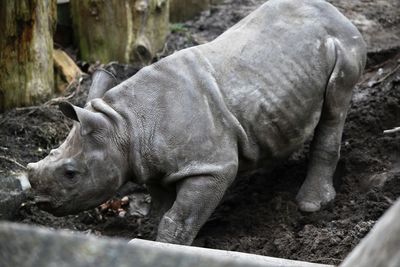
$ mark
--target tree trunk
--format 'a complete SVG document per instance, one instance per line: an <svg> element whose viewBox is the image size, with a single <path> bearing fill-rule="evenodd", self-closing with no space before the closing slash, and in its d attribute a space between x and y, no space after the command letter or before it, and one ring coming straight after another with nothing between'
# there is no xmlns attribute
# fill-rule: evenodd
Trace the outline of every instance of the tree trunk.
<svg viewBox="0 0 400 267"><path fill-rule="evenodd" d="M81 59L88 61L93 62L98 60L103 63L114 61L118 61L122 63L139 63L146 64L150 63L153 58L164 46L165 40L169 30L169 0L163 0L71 0L71 10L75 33L76 40L80 49Z"/></svg>
<svg viewBox="0 0 400 267"><path fill-rule="evenodd" d="M201 13L201 12L210 8L210 4L211 0L170 0L170 18L171 22L182 22L193 18Z"/></svg>
<svg viewBox="0 0 400 267"><path fill-rule="evenodd" d="M340 266L341 267L377 267L386 266L391 267L400 266L400 197L391 208L378 220L376 224L370 232L348 256Z"/></svg>
<svg viewBox="0 0 400 267"><path fill-rule="evenodd" d="M53 49L53 39L52 35L54 30L56 18L56 0L0 0L0 112L13 107L35 104L47 97L53 92L53 61L52 57Z"/></svg>

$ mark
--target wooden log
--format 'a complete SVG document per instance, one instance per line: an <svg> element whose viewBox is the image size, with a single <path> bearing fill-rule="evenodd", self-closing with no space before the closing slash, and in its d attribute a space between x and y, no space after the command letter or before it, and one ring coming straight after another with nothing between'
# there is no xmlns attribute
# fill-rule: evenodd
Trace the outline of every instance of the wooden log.
<svg viewBox="0 0 400 267"><path fill-rule="evenodd" d="M76 39L80 50L81 59L92 62L97 61L104 63L112 61L118 61L121 63L134 63L149 64L159 50L160 51L164 46L165 40L169 30L169 1L165 0L110 0L106 1L100 0L71 0L71 10Z"/></svg>
<svg viewBox="0 0 400 267"><path fill-rule="evenodd" d="M172 260L168 266L177 266L178 261L183 266L223 266L238 267L242 266L277 267L334 267L329 265L314 263L264 256L238 252L204 248L197 247L163 243L139 239L133 239L128 243L131 245L138 251L150 251L154 255L168 255L168 258ZM163 257L156 257L152 266L160 266L161 263L164 262Z"/></svg>
<svg viewBox="0 0 400 267"><path fill-rule="evenodd" d="M254 255L242 253L208 249L174 245L164 244L150 241L138 240L128 245L126 240L106 238L102 238L64 231L56 231L24 224L6 223L2 222L0 226L0 267L49 266L64 266L85 267L89 266L104 267L117 266L156 267L191 267L195 266L222 267L227 266L236 267L333 267L333 266Z"/></svg>
<svg viewBox="0 0 400 267"><path fill-rule="evenodd" d="M170 18L171 22L184 22L184 21L192 19L203 11L207 10L210 8L211 0L170 0Z"/></svg>
<svg viewBox="0 0 400 267"><path fill-rule="evenodd" d="M0 112L13 107L35 104L47 98L53 91L53 62L52 58L53 46L53 34L55 26L56 16L56 0L2 0L0 3Z"/></svg>
<svg viewBox="0 0 400 267"><path fill-rule="evenodd" d="M55 49L53 53L54 66L55 70L55 81L56 87L59 92L63 92L68 85L72 82L78 77L82 75L82 73L80 69L70 57L63 51L59 49Z"/></svg>
<svg viewBox="0 0 400 267"><path fill-rule="evenodd" d="M371 231L349 255L339 267L381 267L385 266L390 267L395 267L400 266L400 199L398 199L394 205L381 217Z"/></svg>

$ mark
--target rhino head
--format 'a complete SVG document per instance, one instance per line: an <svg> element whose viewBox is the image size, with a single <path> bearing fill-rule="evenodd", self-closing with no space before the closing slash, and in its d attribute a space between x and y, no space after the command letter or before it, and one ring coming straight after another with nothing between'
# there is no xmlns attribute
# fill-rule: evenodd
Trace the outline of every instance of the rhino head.
<svg viewBox="0 0 400 267"><path fill-rule="evenodd" d="M69 134L61 146L51 151L48 156L38 162L27 164L28 176L37 203L40 208L59 216L76 213L96 206L109 199L124 182L128 171L128 154L124 151L129 145L123 129L123 119L113 108L100 98L95 98L88 102L84 109L66 102L60 103L59 107L64 114L75 121ZM88 96L98 96L95 92L90 92ZM103 87L101 91L105 92Z"/></svg>

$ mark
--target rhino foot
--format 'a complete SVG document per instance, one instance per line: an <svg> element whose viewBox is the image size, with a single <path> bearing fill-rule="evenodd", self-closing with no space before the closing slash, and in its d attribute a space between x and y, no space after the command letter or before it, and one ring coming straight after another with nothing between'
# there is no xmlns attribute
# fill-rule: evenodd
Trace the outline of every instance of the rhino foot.
<svg viewBox="0 0 400 267"><path fill-rule="evenodd" d="M306 182L301 188L296 198L300 210L306 212L315 212L320 210L322 206L327 204L335 199L336 193L334 188L332 185L328 184L316 187L317 186L307 186Z"/></svg>

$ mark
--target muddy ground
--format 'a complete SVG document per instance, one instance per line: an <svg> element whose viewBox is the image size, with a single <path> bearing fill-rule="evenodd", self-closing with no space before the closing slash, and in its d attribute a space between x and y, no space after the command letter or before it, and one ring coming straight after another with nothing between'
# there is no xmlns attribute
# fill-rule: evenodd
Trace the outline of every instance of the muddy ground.
<svg viewBox="0 0 400 267"><path fill-rule="evenodd" d="M198 246L230 250L315 262L338 264L367 233L382 214L400 195L400 132L385 135L382 131L400 125L400 4L397 0L361 1L332 0L361 30L369 46L368 66L359 84L355 89L352 104L344 129L341 158L335 175L336 201L321 211L312 214L302 213L297 209L294 198L306 174L307 156L307 145L274 170L262 170L250 177L240 177L236 185L231 188L224 201L203 228L194 242ZM0 115L0 175L7 175L12 172L23 171L22 165L41 159L53 148L59 145L68 132L70 125L53 104L57 101L51 101L41 106L15 109ZM146 217L131 215L120 217L112 213L102 213L97 209L70 216L58 218L37 209L35 205L27 204L22 207L16 220L20 222L81 231L89 234L115 236L129 239L137 237L150 239L154 238L155 228ZM194 20L183 24L174 24L164 52L159 54L159 59L177 50L211 40L261 4L261 0L227 0ZM66 92L70 101L82 105L90 83L89 75L78 85L73 86ZM118 70L121 79L127 78L137 70L133 67L119 65ZM135 186L131 191L140 192L145 189Z"/></svg>

